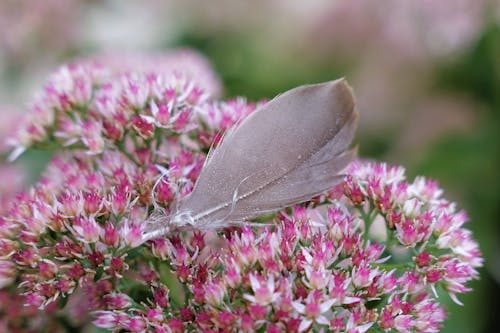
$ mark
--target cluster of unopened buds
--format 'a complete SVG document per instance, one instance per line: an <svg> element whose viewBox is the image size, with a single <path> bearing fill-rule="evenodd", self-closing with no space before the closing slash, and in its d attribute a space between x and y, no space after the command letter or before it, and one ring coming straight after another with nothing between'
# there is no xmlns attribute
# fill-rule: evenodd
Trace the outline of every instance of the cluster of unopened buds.
<svg viewBox="0 0 500 333"><path fill-rule="evenodd" d="M116 332L350 332L438 332L445 318L445 311L438 301L447 294L459 304L459 295L470 290L467 283L477 278L482 259L477 244L464 226L467 215L441 196L442 192L435 182L420 178L408 183L401 167L358 161L348 166L344 183L311 201L261 218L262 227L255 224L210 231L188 230L144 242L144 224L159 210L167 212L192 190L210 146L217 143L223 131L257 107L243 99L217 101L211 95L211 87L198 85L196 78L174 70L160 73L130 68L124 73L87 60L61 68L50 78L9 142L13 147L12 159L29 149L50 149L55 155L36 185L3 203L0 225L0 294L9 304L10 311L2 311L0 322L7 331L36 332L43 326L55 331L76 331L87 323Z"/></svg>

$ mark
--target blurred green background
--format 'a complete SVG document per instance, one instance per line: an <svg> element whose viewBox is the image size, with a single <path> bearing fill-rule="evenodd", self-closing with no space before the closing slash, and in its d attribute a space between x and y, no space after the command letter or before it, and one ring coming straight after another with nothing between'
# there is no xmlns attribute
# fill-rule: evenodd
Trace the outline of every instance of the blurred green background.
<svg viewBox="0 0 500 333"><path fill-rule="evenodd" d="M178 47L194 48L206 56L214 66L224 85L224 99L242 95L252 100L268 98L297 85L347 77L356 92L361 120L358 140L362 157L406 166L409 176L423 175L437 179L445 190L445 194L469 212L470 225L487 261L481 272L481 280L474 283L474 291L462 299L466 306L460 307L445 298L450 314L444 332L500 332L500 41L500 2L496 0L385 1L365 0L336 1L330 0L295 1L283 0L236 2L225 0L203 1L150 1L0 0L0 116L16 110L22 112L36 89L55 67L76 57L112 50L141 52L160 51ZM31 155L20 161L37 174L47 157L43 155Z"/></svg>

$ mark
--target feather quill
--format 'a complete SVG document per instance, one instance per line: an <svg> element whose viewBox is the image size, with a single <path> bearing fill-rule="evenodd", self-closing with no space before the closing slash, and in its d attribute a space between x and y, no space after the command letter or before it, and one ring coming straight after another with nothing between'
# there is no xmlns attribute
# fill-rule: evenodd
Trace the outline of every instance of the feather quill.
<svg viewBox="0 0 500 333"><path fill-rule="evenodd" d="M339 174L356 155L356 151L348 149L354 136L358 119L352 90L344 79L319 84L302 86L281 94L257 110L227 132L222 141L210 154L191 193L179 203L170 217L158 218L148 224L144 237L148 239L159 237L167 234L173 230L189 226L200 229L214 228L238 223L254 217L308 200L331 188L342 181L343 176Z"/></svg>

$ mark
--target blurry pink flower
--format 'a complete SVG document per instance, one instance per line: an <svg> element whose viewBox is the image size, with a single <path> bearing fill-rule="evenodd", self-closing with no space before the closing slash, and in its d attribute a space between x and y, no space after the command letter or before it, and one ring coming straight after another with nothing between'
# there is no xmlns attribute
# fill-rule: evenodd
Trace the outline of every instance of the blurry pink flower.
<svg viewBox="0 0 500 333"><path fill-rule="evenodd" d="M96 319L94 319L93 324L97 326L98 327L104 328L108 328L110 329L115 327L118 323L118 316L112 311L99 311L94 314L94 315Z"/></svg>
<svg viewBox="0 0 500 333"><path fill-rule="evenodd" d="M15 270L15 266L13 262L1 260L0 263L0 288L7 286L14 281L16 273Z"/></svg>
<svg viewBox="0 0 500 333"><path fill-rule="evenodd" d="M197 82L203 90L215 97L219 97L222 92L222 88L220 80L207 60L202 55L195 51L190 49L180 49L163 54L161 53L151 55L128 53L120 53L110 52L96 55L90 58L89 61L101 64L115 73L135 72L140 73L156 73L162 75L170 75L174 74L186 77L188 79Z"/></svg>
<svg viewBox="0 0 500 333"><path fill-rule="evenodd" d="M104 144L105 146L104 140L101 133L102 131L102 127L100 123L92 121L87 121L81 125L82 131L82 140L84 144L88 147L89 153L93 154L97 154L101 153L104 149Z"/></svg>
<svg viewBox="0 0 500 333"><path fill-rule="evenodd" d="M388 1L381 5L375 1L367 0L356 0L348 2L328 3L311 25L312 33L330 33L330 45L340 45L351 52L361 47L363 43L368 43L368 48L376 49L381 44L393 50L406 56L416 57L449 54L467 46L476 38L486 21L486 12L489 2L484 0L476 1L469 0L451 1L442 1L437 5L432 1L428 0L412 2Z"/></svg>
<svg viewBox="0 0 500 333"><path fill-rule="evenodd" d="M57 49L67 46L76 35L78 31L77 27L70 22L77 20L79 9L83 4L80 0L71 0L61 3L56 0L48 0L41 3L35 0L25 0L13 1L7 0L0 3L0 28L3 31L10 31L0 36L0 50L5 53L8 58L18 61L26 60L35 47L41 47L43 51ZM39 42L33 44L33 40Z"/></svg>

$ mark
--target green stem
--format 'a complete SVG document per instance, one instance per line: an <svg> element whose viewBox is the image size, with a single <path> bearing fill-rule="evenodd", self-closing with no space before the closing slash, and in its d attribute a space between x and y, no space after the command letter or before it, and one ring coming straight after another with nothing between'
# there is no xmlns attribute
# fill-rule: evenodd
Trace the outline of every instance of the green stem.
<svg viewBox="0 0 500 333"><path fill-rule="evenodd" d="M377 215L377 213L373 206L371 202L370 201L370 206L368 212L364 212L366 211L361 206L359 209L360 214L362 219L363 219L365 227L365 230L363 236L365 243L369 238L369 231Z"/></svg>
<svg viewBox="0 0 500 333"><path fill-rule="evenodd" d="M136 160L133 155L128 152L125 147L125 137L123 140L118 143L117 143L116 147L117 145L118 150L132 162L138 166L140 166L140 164Z"/></svg>
<svg viewBox="0 0 500 333"><path fill-rule="evenodd" d="M399 263L389 264L385 264L381 263L383 264L373 264L380 268L385 270L388 271L393 269L400 270L404 269L405 270L413 268L413 266L409 263Z"/></svg>

